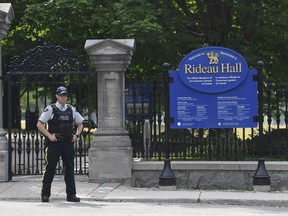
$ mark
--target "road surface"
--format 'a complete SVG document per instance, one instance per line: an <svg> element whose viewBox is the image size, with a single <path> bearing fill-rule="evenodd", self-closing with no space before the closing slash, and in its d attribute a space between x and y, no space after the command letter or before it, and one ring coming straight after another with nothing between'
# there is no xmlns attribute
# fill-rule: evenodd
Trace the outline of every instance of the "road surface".
<svg viewBox="0 0 288 216"><path fill-rule="evenodd" d="M190 203L148 203L126 202L106 202L86 201L82 201L79 203L71 203L64 201L54 200L46 203L31 201L0 201L0 215L3 216L48 216L90 216L142 216L175 216L179 215L184 216L228 216L259 216L257 215L266 216L281 216L288 215L288 207L276 207L254 206L219 205Z"/></svg>

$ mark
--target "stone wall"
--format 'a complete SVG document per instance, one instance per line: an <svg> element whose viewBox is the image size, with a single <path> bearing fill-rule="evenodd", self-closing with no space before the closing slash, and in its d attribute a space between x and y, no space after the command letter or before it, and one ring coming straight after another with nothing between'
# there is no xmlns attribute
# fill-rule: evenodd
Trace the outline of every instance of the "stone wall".
<svg viewBox="0 0 288 216"><path fill-rule="evenodd" d="M257 168L257 162L252 161L240 162L231 162L225 161L221 162L193 161L172 161L171 164L173 172L176 178L177 189L224 190L222 189L233 190L253 190L253 177ZM132 167L132 187L160 187L158 182L162 171L164 162L140 161L142 162L133 162ZM288 162L265 162L267 171L268 171L271 181L271 190L283 191L288 190Z"/></svg>

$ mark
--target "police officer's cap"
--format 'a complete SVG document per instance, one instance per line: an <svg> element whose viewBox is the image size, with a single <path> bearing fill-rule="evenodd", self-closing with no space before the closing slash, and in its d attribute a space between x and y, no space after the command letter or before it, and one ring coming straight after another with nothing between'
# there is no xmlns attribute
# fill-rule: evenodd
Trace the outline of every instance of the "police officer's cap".
<svg viewBox="0 0 288 216"><path fill-rule="evenodd" d="M58 95L68 95L68 91L67 90L64 86L61 86L57 88L56 93Z"/></svg>

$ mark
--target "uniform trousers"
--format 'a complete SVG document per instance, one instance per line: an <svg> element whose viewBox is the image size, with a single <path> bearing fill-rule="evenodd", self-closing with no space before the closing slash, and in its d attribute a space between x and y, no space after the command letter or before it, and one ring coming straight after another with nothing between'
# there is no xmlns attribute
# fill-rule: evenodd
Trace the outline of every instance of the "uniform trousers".
<svg viewBox="0 0 288 216"><path fill-rule="evenodd" d="M41 195L50 197L51 193L51 186L55 173L58 161L59 161L60 157L60 155L63 161L65 173L64 174L64 178L66 186L66 191L67 197L75 196L76 194L76 190L74 174L74 159L75 155L74 144L73 142L65 141L59 141L55 142L49 142L46 148L45 153L45 158L46 162L45 171L43 175Z"/></svg>

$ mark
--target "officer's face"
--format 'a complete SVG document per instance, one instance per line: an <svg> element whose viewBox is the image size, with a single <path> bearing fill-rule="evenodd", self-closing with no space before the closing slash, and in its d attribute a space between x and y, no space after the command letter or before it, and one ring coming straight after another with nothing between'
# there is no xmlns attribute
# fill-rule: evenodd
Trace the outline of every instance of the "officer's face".
<svg viewBox="0 0 288 216"><path fill-rule="evenodd" d="M67 94L58 95L56 94L57 101L61 104L62 104L62 105L66 103L67 99Z"/></svg>

